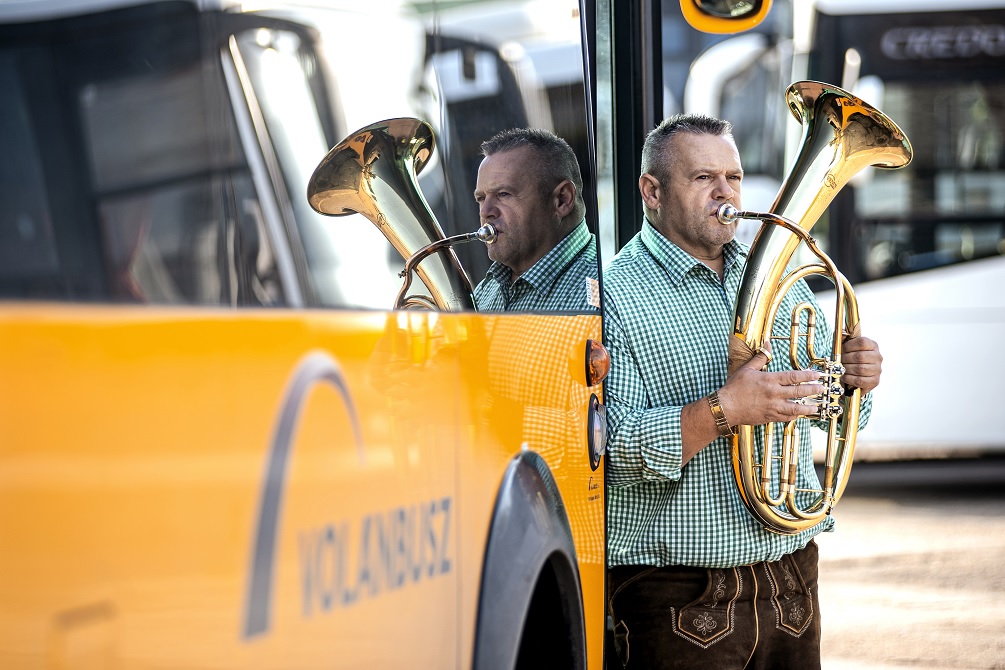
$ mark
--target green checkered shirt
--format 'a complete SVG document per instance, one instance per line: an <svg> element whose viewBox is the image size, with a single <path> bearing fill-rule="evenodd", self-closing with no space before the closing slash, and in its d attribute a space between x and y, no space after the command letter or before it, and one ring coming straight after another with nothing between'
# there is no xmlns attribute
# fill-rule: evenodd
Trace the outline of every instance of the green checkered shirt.
<svg viewBox="0 0 1005 670"><path fill-rule="evenodd" d="M528 312L552 311L597 312L596 300L590 300L590 286L595 284L598 273L597 254L595 241L584 220L542 258L513 282L511 269L494 261L474 292L477 309L484 312L491 311Z"/></svg>
<svg viewBox="0 0 1005 670"><path fill-rule="evenodd" d="M672 243L646 221L641 232L626 244L604 272L605 319L604 333L611 356L611 371L605 383L605 400L610 421L606 477L608 488L608 558L610 565L729 567L777 559L806 545L815 534L833 527L833 518L793 536L778 535L763 529L742 504L732 470L731 441L720 437L703 449L682 468L681 408L723 386L727 375L727 352L735 301L748 247L734 241L724 246L725 279ZM820 487L812 462L808 420L801 418L799 487ZM787 334L792 307L802 299L817 304L806 284L800 281L784 300L775 323L775 335ZM823 313L818 311L815 351L822 357L830 352L829 331ZM787 369L788 355L779 355L778 345L769 370ZM862 406L860 425L865 425L872 407L868 395ZM780 425L774 433L781 439Z"/></svg>

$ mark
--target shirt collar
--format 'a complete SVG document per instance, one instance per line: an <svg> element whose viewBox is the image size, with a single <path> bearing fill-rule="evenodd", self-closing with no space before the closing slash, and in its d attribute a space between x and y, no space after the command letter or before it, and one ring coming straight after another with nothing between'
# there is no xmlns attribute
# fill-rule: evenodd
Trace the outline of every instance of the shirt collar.
<svg viewBox="0 0 1005 670"><path fill-rule="evenodd" d="M688 273L696 267L707 267L704 263L695 258L662 235L646 218L640 233L643 244L656 261L664 267L674 285L680 284ZM734 267L741 267L746 258L748 249L745 245L733 239L723 247L724 261L724 276L728 276Z"/></svg>
<svg viewBox="0 0 1005 670"><path fill-rule="evenodd" d="M564 268L574 261L577 255L592 239L584 218L578 226L574 229L544 256L518 278L529 284L532 289L539 293L547 293L559 276ZM490 276L503 286L509 286L512 280L512 271L506 266L494 261L486 272Z"/></svg>

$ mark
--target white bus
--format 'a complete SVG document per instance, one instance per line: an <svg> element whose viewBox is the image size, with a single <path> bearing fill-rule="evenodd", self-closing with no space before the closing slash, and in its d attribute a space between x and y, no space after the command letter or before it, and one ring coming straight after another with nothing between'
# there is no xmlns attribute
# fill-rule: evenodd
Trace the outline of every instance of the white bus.
<svg viewBox="0 0 1005 670"><path fill-rule="evenodd" d="M1005 364L996 349L1005 341L1005 161L1005 2L964 0L958 2L817 0L806 74L812 79L835 83L853 91L894 118L912 141L915 159L907 169L890 171L868 169L843 190L813 232L856 288L865 334L879 342L884 355L883 383L875 390L875 410L868 429L861 434L856 454L863 459L978 454L1005 449L1005 438L996 423L1001 412L992 384L1005 375Z"/></svg>

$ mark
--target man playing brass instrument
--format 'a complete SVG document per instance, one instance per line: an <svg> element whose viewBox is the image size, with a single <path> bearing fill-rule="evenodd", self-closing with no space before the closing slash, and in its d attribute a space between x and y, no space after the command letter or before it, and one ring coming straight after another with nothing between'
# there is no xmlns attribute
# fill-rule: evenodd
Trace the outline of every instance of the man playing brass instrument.
<svg viewBox="0 0 1005 670"><path fill-rule="evenodd" d="M732 427L790 421L808 412L794 400L825 392L813 370L791 370L762 350L727 379L727 349L737 292L748 248L734 239L736 224L724 225L715 217L718 207L727 202L740 209L741 164L729 122L698 115L681 115L664 120L645 140L639 186L647 216L642 229L616 256L605 273L605 333L612 360L604 394L611 424L607 450L609 609L614 621L617 653L628 668L820 668L816 534L834 526L830 517L807 530L787 535L768 531L746 511L734 479L731 457ZM843 343L844 383L868 392L879 384L882 357L875 342L860 336ZM799 487L820 488L812 463L809 429L799 430ZM799 301L817 302L802 280L787 295L778 313L786 319ZM815 350L825 355L832 347L827 327L816 329ZM872 400L864 398L859 424L867 422Z"/></svg>
<svg viewBox="0 0 1005 670"><path fill-rule="evenodd" d="M484 157L479 167L474 197L478 204L481 223L492 224L498 237L488 248L488 256L493 262L474 292L478 311L561 311L594 312L599 306L596 243L584 220L586 208L582 195L583 184L577 158L565 140L544 129L511 129L499 133L481 144Z"/></svg>

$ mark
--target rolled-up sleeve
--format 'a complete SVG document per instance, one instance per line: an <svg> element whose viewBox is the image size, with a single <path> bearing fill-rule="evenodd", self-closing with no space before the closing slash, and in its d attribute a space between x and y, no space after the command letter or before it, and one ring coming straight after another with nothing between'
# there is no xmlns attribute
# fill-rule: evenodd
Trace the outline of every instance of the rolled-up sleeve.
<svg viewBox="0 0 1005 670"><path fill-rule="evenodd" d="M681 407L651 407L638 360L633 353L614 305L609 303L605 321L605 333L611 357L611 371L605 383L605 403L608 410L609 426L606 479L609 486L625 486L656 479L679 480L682 464L682 439L680 423Z"/></svg>

